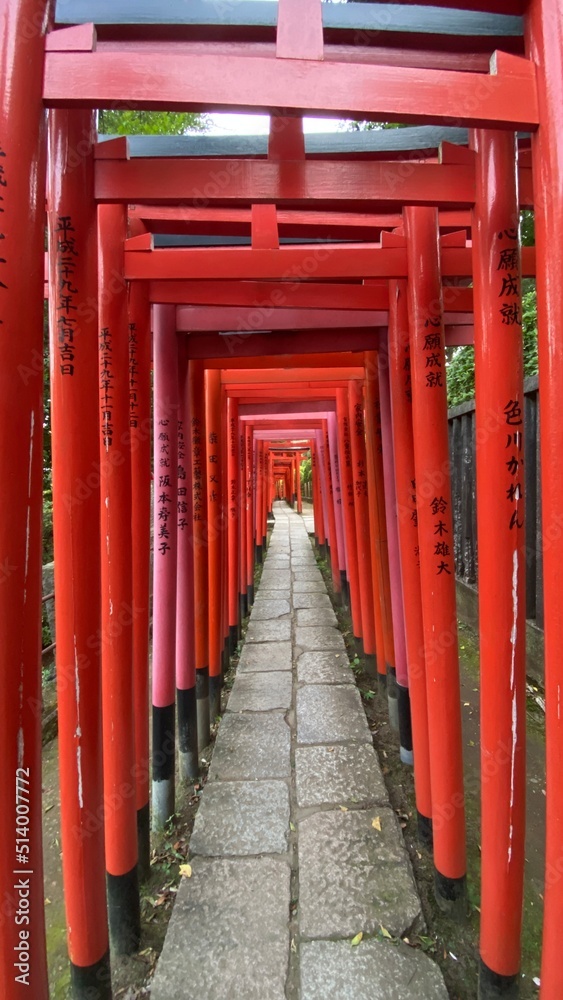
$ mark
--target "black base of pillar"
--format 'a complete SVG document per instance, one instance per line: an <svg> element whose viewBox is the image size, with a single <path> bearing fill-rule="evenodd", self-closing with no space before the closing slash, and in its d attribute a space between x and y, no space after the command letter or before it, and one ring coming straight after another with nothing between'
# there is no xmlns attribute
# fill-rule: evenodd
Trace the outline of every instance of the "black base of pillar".
<svg viewBox="0 0 563 1000"><path fill-rule="evenodd" d="M196 670L196 700L197 722L198 746L198 753L208 746L210 739L209 687L209 672L208 667Z"/></svg>
<svg viewBox="0 0 563 1000"><path fill-rule="evenodd" d="M112 946L117 954L126 955L134 954L140 947L141 929L140 905L138 871L136 864L133 869L125 874L117 875L107 873L107 886L109 929Z"/></svg>
<svg viewBox="0 0 563 1000"><path fill-rule="evenodd" d="M354 636L354 646L356 654L361 660L364 656L363 638Z"/></svg>
<svg viewBox="0 0 563 1000"><path fill-rule="evenodd" d="M248 614L248 596L246 592L243 594L239 594L239 614L241 623Z"/></svg>
<svg viewBox="0 0 563 1000"><path fill-rule="evenodd" d="M198 777L199 773L198 750L197 707L196 686L188 689L177 689L177 710L180 775L183 781L188 781Z"/></svg>
<svg viewBox="0 0 563 1000"><path fill-rule="evenodd" d="M221 683L221 689L224 685L224 678L230 666L230 637L225 637L223 648L221 654L221 673L220 677Z"/></svg>
<svg viewBox="0 0 563 1000"><path fill-rule="evenodd" d="M263 558L262 545L257 544L255 547L255 560L256 564L261 565L263 562Z"/></svg>
<svg viewBox="0 0 563 1000"><path fill-rule="evenodd" d="M349 608L350 604L349 595L349 586L345 571L341 570L340 572L341 582L341 587L342 603L345 608Z"/></svg>
<svg viewBox="0 0 563 1000"><path fill-rule="evenodd" d="M395 668L387 665L387 696L389 716L390 725L393 730L397 732L399 731L398 691L397 690L396 673Z"/></svg>
<svg viewBox="0 0 563 1000"><path fill-rule="evenodd" d="M236 625L230 626L229 633L229 655L233 655L236 651L240 636L240 626Z"/></svg>
<svg viewBox="0 0 563 1000"><path fill-rule="evenodd" d="M366 673L370 676L375 677L377 674L377 668L376 655L369 653L364 653L364 669Z"/></svg>
<svg viewBox="0 0 563 1000"><path fill-rule="evenodd" d="M379 692L383 699L387 699L387 674L378 673L378 682Z"/></svg>
<svg viewBox="0 0 563 1000"><path fill-rule="evenodd" d="M150 860L150 806L148 801L145 806L137 810L138 861L138 873L139 881L143 883L147 881L151 873Z"/></svg>
<svg viewBox="0 0 563 1000"><path fill-rule="evenodd" d="M73 1000L112 1000L111 970L110 963L110 956L109 951L100 960L92 965L84 967L70 963L71 993Z"/></svg>
<svg viewBox="0 0 563 1000"><path fill-rule="evenodd" d="M175 704L163 707L153 706L152 713L152 776L154 781L167 781L174 778L175 760Z"/></svg>
<svg viewBox="0 0 563 1000"><path fill-rule="evenodd" d="M466 877L452 878L443 875L435 868L434 881L434 889L436 901L439 909L451 918L463 923L467 918L467 892Z"/></svg>
<svg viewBox="0 0 563 1000"><path fill-rule="evenodd" d="M268 540L267 534L263 536L262 544L262 548L264 556L267 552Z"/></svg>
<svg viewBox="0 0 563 1000"><path fill-rule="evenodd" d="M409 765L413 765L413 755L412 732L410 702L409 689L397 683L397 693L399 724L400 744L400 752L402 762Z"/></svg>
<svg viewBox="0 0 563 1000"><path fill-rule="evenodd" d="M494 972L488 968L484 962L480 959L478 996L479 1000L499 1000L499 998L504 998L504 1000L518 1000L519 992L519 983L520 977L518 974L510 976L501 975Z"/></svg>
<svg viewBox="0 0 563 1000"><path fill-rule="evenodd" d="M247 604L248 610L249 612L254 603L254 584L249 584L247 592Z"/></svg>
<svg viewBox="0 0 563 1000"><path fill-rule="evenodd" d="M219 675L209 677L209 710L210 724L214 724L221 715L221 677Z"/></svg>
<svg viewBox="0 0 563 1000"><path fill-rule="evenodd" d="M433 832L432 819L423 815L417 811L417 831L419 844L427 849L432 850L433 846Z"/></svg>

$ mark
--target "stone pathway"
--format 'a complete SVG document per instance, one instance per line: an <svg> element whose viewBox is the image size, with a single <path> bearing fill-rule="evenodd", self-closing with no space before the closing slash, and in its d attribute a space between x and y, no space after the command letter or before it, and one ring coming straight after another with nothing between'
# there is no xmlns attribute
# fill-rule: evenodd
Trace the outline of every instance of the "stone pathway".
<svg viewBox="0 0 563 1000"><path fill-rule="evenodd" d="M217 737L210 770L191 839L193 877L182 880L152 988L152 1000L374 1000L448 1000L439 967L421 952L381 936L382 927L395 939L423 929L421 907L399 825L390 804L360 698L334 614L302 519L283 503L275 504L275 523L234 686ZM355 947L350 942L361 930L365 938Z"/></svg>

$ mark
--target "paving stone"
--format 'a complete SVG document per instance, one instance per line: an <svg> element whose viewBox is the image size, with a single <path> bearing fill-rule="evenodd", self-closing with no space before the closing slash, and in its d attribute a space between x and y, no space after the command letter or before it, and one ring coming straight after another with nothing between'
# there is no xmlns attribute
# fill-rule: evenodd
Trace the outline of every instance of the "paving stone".
<svg viewBox="0 0 563 1000"><path fill-rule="evenodd" d="M323 582L321 574L319 569L314 567L308 568L304 567L300 568L293 569L294 581L305 582Z"/></svg>
<svg viewBox="0 0 563 1000"><path fill-rule="evenodd" d="M320 593L327 595L325 584L321 577L320 579L308 580L295 579L293 585L293 594L305 594Z"/></svg>
<svg viewBox="0 0 563 1000"><path fill-rule="evenodd" d="M291 588L270 588L267 586L264 587L261 585L259 590L255 596L253 607L257 604L259 604L266 600L283 600L290 601L291 597Z"/></svg>
<svg viewBox="0 0 563 1000"><path fill-rule="evenodd" d="M237 676L227 704L227 712L261 712L275 710L288 710L291 704L292 690L292 677L290 671L276 671L247 673Z"/></svg>
<svg viewBox="0 0 563 1000"><path fill-rule="evenodd" d="M332 605L328 594L319 592L307 593L302 593L298 592L293 594L293 605L295 609L300 609L321 608L332 609Z"/></svg>
<svg viewBox="0 0 563 1000"><path fill-rule="evenodd" d="M303 808L325 804L362 804L375 802L388 803L388 796L377 756L373 748L366 744L351 746L323 746L297 747L295 754L297 800L299 806Z"/></svg>
<svg viewBox="0 0 563 1000"><path fill-rule="evenodd" d="M299 744L316 744L342 742L371 743L371 737L358 690L353 685L308 685L297 690L297 740Z"/></svg>
<svg viewBox="0 0 563 1000"><path fill-rule="evenodd" d="M255 621L263 621L277 619L290 614L290 608L289 601L283 599L279 600L263 600L254 605L251 615L251 623Z"/></svg>
<svg viewBox="0 0 563 1000"><path fill-rule="evenodd" d="M282 713L248 713L236 714L227 712L221 722L213 752L209 773L208 781L227 780L253 781L258 779L277 778L286 778L290 776L290 730Z"/></svg>
<svg viewBox="0 0 563 1000"><path fill-rule="evenodd" d="M334 611L330 608L323 608L298 609L296 612L296 622L297 626L314 626L337 625L337 620Z"/></svg>
<svg viewBox="0 0 563 1000"><path fill-rule="evenodd" d="M283 781L264 781L260 780L242 786L240 782L224 781L207 784L198 810L190 843L190 850L196 855L219 856L239 855L282 854L287 850L286 836L289 823L289 800L287 784Z"/></svg>
<svg viewBox="0 0 563 1000"><path fill-rule="evenodd" d="M249 621L246 637L246 643L273 642L286 641L291 639L291 620L285 620L278 621L257 622Z"/></svg>
<svg viewBox="0 0 563 1000"><path fill-rule="evenodd" d="M351 948L348 941L315 941L303 944L300 949L301 1000L327 1000L332 997L341 1000L447 1000L448 994L440 969L434 962L420 951L401 944L372 940L363 940L358 947Z"/></svg>
<svg viewBox="0 0 563 1000"><path fill-rule="evenodd" d="M197 858L192 863L192 878L182 880L175 902L162 953L151 988L151 1000L284 1000L289 948L287 916L289 910L290 870L284 859L256 858L206 860Z"/></svg>
<svg viewBox="0 0 563 1000"><path fill-rule="evenodd" d="M317 651L300 654L297 662L298 683L315 684L355 684L355 678L346 653L339 653L335 651L322 652Z"/></svg>
<svg viewBox="0 0 563 1000"><path fill-rule="evenodd" d="M260 583L260 589L274 589L287 590L291 585L291 571L283 569L264 569Z"/></svg>
<svg viewBox="0 0 563 1000"><path fill-rule="evenodd" d="M342 635L336 628L328 626L320 626L316 627L306 626L298 626L295 631L295 644L300 647L303 651L345 650L345 643Z"/></svg>
<svg viewBox="0 0 563 1000"><path fill-rule="evenodd" d="M308 555L304 554L295 555L292 551L291 560L291 564L293 568L307 568L311 566L317 568L317 565L315 557L312 552Z"/></svg>
<svg viewBox="0 0 563 1000"><path fill-rule="evenodd" d="M360 929L365 933L374 933L384 926L393 937L400 937L410 930L417 932L423 927L421 907L396 817L390 808L378 806L365 811L335 811L317 813L299 822L300 904L300 933L307 937L353 937ZM372 827L372 821L377 815L381 821L381 833Z"/></svg>
<svg viewBox="0 0 563 1000"><path fill-rule="evenodd" d="M237 669L237 676L242 673L253 672L292 670L292 646L290 641L285 642L257 643L244 644Z"/></svg>
<svg viewBox="0 0 563 1000"><path fill-rule="evenodd" d="M275 555L269 554L264 564L264 571L279 568L289 568L290 563L290 559L289 555Z"/></svg>

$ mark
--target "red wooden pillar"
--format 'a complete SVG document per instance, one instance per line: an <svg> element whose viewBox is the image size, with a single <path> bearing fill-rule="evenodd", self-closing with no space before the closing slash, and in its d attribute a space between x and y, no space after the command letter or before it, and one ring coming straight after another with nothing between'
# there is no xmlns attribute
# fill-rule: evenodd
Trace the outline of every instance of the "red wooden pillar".
<svg viewBox="0 0 563 1000"><path fill-rule="evenodd" d="M175 811L175 703L177 543L178 355L175 306L156 305L153 312L154 344L154 557L153 584L153 650L152 673L153 697L153 781L152 785L153 827L160 830Z"/></svg>
<svg viewBox="0 0 563 1000"><path fill-rule="evenodd" d="M313 505L315 532L317 547L323 555L326 548L326 538L325 534L323 512L319 478L320 473L319 468L319 460L317 444L316 440L311 440L311 460Z"/></svg>
<svg viewBox="0 0 563 1000"><path fill-rule="evenodd" d="M362 625L359 574L358 570L356 529L354 509L354 493L353 470L347 395L345 389L339 388L336 390L337 408L337 417L339 444L339 463L345 533L346 537L347 572L350 596L350 605L356 649L361 652L363 648L362 637Z"/></svg>
<svg viewBox="0 0 563 1000"><path fill-rule="evenodd" d="M122 274L123 248L126 232L126 209L119 205L101 205L98 209L99 345L99 388L101 464L101 614L105 821L105 844L110 932L116 951L129 954L138 948L140 939L140 908L139 904L133 679L132 577L131 482L129 410L129 366L127 292Z"/></svg>
<svg viewBox="0 0 563 1000"><path fill-rule="evenodd" d="M419 551L418 524L413 436L411 366L406 281L390 281L389 286L389 368L394 444L394 463L400 556L410 703L411 707L415 789L418 821L418 837L427 847L432 845L432 803L429 752L428 717Z"/></svg>
<svg viewBox="0 0 563 1000"><path fill-rule="evenodd" d="M237 517L238 525L238 536L237 540L239 565L239 618L241 625L248 612L247 574L246 501L246 481L245 426L241 420L237 418L238 454L238 484L237 503L238 513Z"/></svg>
<svg viewBox="0 0 563 1000"><path fill-rule="evenodd" d="M456 915L466 914L466 888L465 822L459 672L453 550L453 524L450 482L442 295L439 259L437 209L407 207L405 211L409 276L408 297L411 350L415 463L423 616L427 677L436 897L440 907Z"/></svg>
<svg viewBox="0 0 563 1000"><path fill-rule="evenodd" d="M365 352L366 374L366 411L367 431L366 440L368 455L368 470L372 470L373 481L372 502L370 506L370 530L377 548L376 559L378 574L385 667L385 677L383 681L382 667L378 658L378 671L381 687L386 687L390 719L390 723L394 728L398 729L398 713L396 697L394 640L391 607L389 560L387 538L382 445L381 417L379 391L378 352Z"/></svg>
<svg viewBox="0 0 563 1000"><path fill-rule="evenodd" d="M54 540L57 643L56 652L62 851L66 917L73 997L111 997L104 849L101 698L100 509L97 308L97 262L96 258L97 216L94 198L93 144L95 140L95 123L92 112L51 111L50 120L50 163L48 197L50 293L50 329ZM89 135L90 151L68 170L68 154Z"/></svg>
<svg viewBox="0 0 563 1000"><path fill-rule="evenodd" d="M323 422L321 456L323 463L323 472L326 485L326 532L328 543L328 553L330 562L332 579L334 591L338 593L341 587L335 512L333 476L330 455L330 445L328 427L328 422L325 418Z"/></svg>
<svg viewBox="0 0 563 1000"><path fill-rule="evenodd" d="M512 133L476 130L471 137L476 154L476 199L473 217L473 253L476 405L477 517L479 560L481 791L481 903L479 996L484 1000L516 995L520 964L524 869L525 815L526 640L523 433L523 358L516 136Z"/></svg>
<svg viewBox="0 0 563 1000"><path fill-rule="evenodd" d="M302 455L299 451L296 455L296 486L297 512L302 515L303 512L301 478L301 465Z"/></svg>
<svg viewBox="0 0 563 1000"><path fill-rule="evenodd" d="M254 588L255 540L253 512L254 508L254 455L252 429L247 422L245 428L245 474L246 478L245 491L246 542L247 590L247 603L249 611L254 602Z"/></svg>
<svg viewBox="0 0 563 1000"><path fill-rule="evenodd" d="M239 586L241 553L239 546L240 532L239 528L240 514L240 440L238 422L238 400L229 396L227 400L227 474L228 478L227 487L228 566L228 606L229 648L231 654L235 652L240 636L240 590Z"/></svg>
<svg viewBox="0 0 563 1000"><path fill-rule="evenodd" d="M366 450L368 481L369 513L369 536L372 565L372 579L374 591L374 622L375 626L377 670L380 692L385 695L387 687L387 673L388 669L386 651L384 621L383 562L387 563L387 551L383 549L379 535L379 510L381 499L379 492L375 466L375 451L377 446L375 389L378 393L377 372L377 352L366 352L365 363L365 404Z"/></svg>
<svg viewBox="0 0 563 1000"><path fill-rule="evenodd" d="M199 775L198 749L198 733L194 621L194 530L192 485L191 481L192 461L192 432L190 424L190 411L187 342L185 336L178 339L179 387L178 432L177 541L176 644L176 692L179 768L181 780L188 782Z"/></svg>
<svg viewBox="0 0 563 1000"><path fill-rule="evenodd" d="M147 879L150 873L150 814L149 793L150 789L149 712L149 635L151 542L150 531L151 509L151 335L150 308L147 285L142 282L131 282L128 289L129 345L129 384L130 394L129 419L131 442L132 507L131 516L132 537L133 609L133 672L134 696L137 822L140 878Z"/></svg>
<svg viewBox="0 0 563 1000"><path fill-rule="evenodd" d="M194 589L194 626L198 746L200 751L208 745L210 740L209 687L208 598L207 519L207 487L206 464L204 374L200 364L190 361L188 367L188 387L190 414L192 469Z"/></svg>
<svg viewBox="0 0 563 1000"><path fill-rule="evenodd" d="M208 545L208 610L209 648L209 708L211 724L220 714L221 676L223 640L221 568L222 505L221 407L221 370L206 370L205 377L206 455Z"/></svg>
<svg viewBox="0 0 563 1000"><path fill-rule="evenodd" d="M342 506L342 494L340 478L338 447L338 438L335 411L330 411L327 415L327 421L331 475L333 487L332 496L334 506L335 528L338 550L339 585L335 593L342 602L348 603L345 595L346 583L346 566Z"/></svg>
<svg viewBox="0 0 563 1000"><path fill-rule="evenodd" d="M1 631L0 702L4 709L0 731L0 895L4 905L0 919L0 994L8 1000L31 996L44 1000L48 997L45 938L41 823L41 570L44 244L45 122L42 104L44 33L51 4L41 0L4 0L0 5L2 44L0 52L0 78L2 93L0 116L0 232L3 238L0 262L0 292L3 351L0 381L1 558L0 619ZM29 905L29 925L19 925L16 915L23 897ZM41 26L29 36L29 24Z"/></svg>
<svg viewBox="0 0 563 1000"><path fill-rule="evenodd" d="M537 279L542 495L546 715L546 870L541 985L541 1000L554 1000L563 994L563 965L561 961L561 928L563 924L563 894L561 890L561 859L563 855L563 717L560 707L563 678L563 617L561 613L561 594L563 590L563 533L561 529L561 497L563 493L563 469L561 461L561 401L563 389L563 358L559 343L563 326L563 148L562 118L563 100L563 68L561 57L563 42L563 10L557 0L529 0L526 24L527 49L536 64L540 126L532 138Z"/></svg>
<svg viewBox="0 0 563 1000"><path fill-rule="evenodd" d="M254 448L255 460L255 513L254 522L255 556L256 562L260 565L263 561L263 550L262 541L263 535L262 522L264 479L264 442L260 440L256 440Z"/></svg>
<svg viewBox="0 0 563 1000"><path fill-rule="evenodd" d="M376 675L376 649L371 557L369 535L368 482L365 437L363 390L362 383L357 379L352 379L348 387L348 399L354 504L362 627L363 639L363 654L367 672Z"/></svg>

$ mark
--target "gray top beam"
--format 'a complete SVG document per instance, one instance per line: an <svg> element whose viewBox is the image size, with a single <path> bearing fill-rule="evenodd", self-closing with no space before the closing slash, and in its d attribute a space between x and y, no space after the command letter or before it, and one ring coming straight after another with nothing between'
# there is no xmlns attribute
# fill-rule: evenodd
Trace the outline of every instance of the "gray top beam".
<svg viewBox="0 0 563 1000"><path fill-rule="evenodd" d="M235 3L217 3L213 0L142 0L114 0L111 4L104 0L58 0L56 7L56 24L63 25L93 22L99 26L155 26L178 25L208 27L275 28L277 21L277 4L270 0L255 2L239 0ZM390 3L353 3L323 6L323 23L327 31L346 31L393 34L398 33L471 37L520 37L523 33L523 20L520 16L487 13L435 7Z"/></svg>

